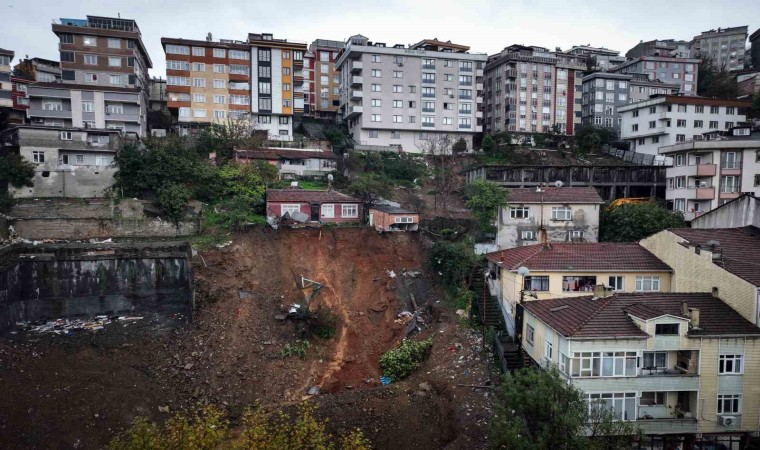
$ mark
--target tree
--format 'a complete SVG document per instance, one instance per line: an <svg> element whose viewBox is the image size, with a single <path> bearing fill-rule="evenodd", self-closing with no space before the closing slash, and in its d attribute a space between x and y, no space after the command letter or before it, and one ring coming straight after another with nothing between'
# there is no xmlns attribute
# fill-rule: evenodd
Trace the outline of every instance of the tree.
<svg viewBox="0 0 760 450"><path fill-rule="evenodd" d="M442 278L443 283L451 292L455 292L462 284L466 282L478 258L474 252L472 242L466 240L458 242L451 242L443 240L437 242L432 246L428 256L428 264L434 272L439 273Z"/></svg>
<svg viewBox="0 0 760 450"><path fill-rule="evenodd" d="M611 411L599 405L590 409L582 392L564 379L554 367L548 370L524 368L508 373L496 392L495 413L492 423L493 448L515 449L519 450L538 449L580 450L585 449L609 450L630 448L631 443L639 436L637 429L626 422L614 422Z"/></svg>
<svg viewBox="0 0 760 450"><path fill-rule="evenodd" d="M489 154L493 152L495 147L495 144L493 139L490 135L486 135L483 139L481 145L481 149L484 153Z"/></svg>
<svg viewBox="0 0 760 450"><path fill-rule="evenodd" d="M703 61L699 64L698 71L697 91L698 95L706 97L713 97L721 99L735 99L739 95L739 91L736 77L728 71L725 61L717 61L707 55L697 55Z"/></svg>
<svg viewBox="0 0 760 450"><path fill-rule="evenodd" d="M603 210L601 215L600 234L600 241L615 242L634 242L665 229L670 228L685 227L683 213L675 211L669 211L653 201L636 204L625 204Z"/></svg>
<svg viewBox="0 0 760 450"><path fill-rule="evenodd" d="M33 181L35 165L14 152L7 151L0 156L0 212L8 212L15 203L12 193L8 191L8 187L12 186L16 188L27 187L33 187Z"/></svg>
<svg viewBox="0 0 760 450"><path fill-rule="evenodd" d="M453 169L455 161L452 157L452 145L451 138L447 135L437 135L427 140L419 141L418 148L426 155L432 166L432 179L435 191L434 204L436 210L440 202L445 212L447 209L447 198L451 193L456 185L456 180Z"/></svg>
<svg viewBox="0 0 760 450"><path fill-rule="evenodd" d="M458 154L465 153L467 150L467 142L463 139L465 138L461 138L455 142L451 148L453 154Z"/></svg>
<svg viewBox="0 0 760 450"><path fill-rule="evenodd" d="M389 198L391 195L391 185L387 179L383 175L372 173L362 173L355 178L348 187L348 191L357 198L361 199L365 206L369 207L377 203L382 198Z"/></svg>
<svg viewBox="0 0 760 450"><path fill-rule="evenodd" d="M758 91L754 94L753 99L753 101L751 109L751 115L753 118L760 119L760 91Z"/></svg>
<svg viewBox="0 0 760 450"><path fill-rule="evenodd" d="M476 179L467 187L466 192L467 199L465 205L472 213L475 217L482 231L488 233L496 231L495 223L498 216L498 212L500 208L507 206L508 198L507 190L495 183L487 181L483 179Z"/></svg>
<svg viewBox="0 0 760 450"><path fill-rule="evenodd" d="M612 139L611 133L608 129L591 125L582 125L576 129L574 139L576 151L581 154L598 151L603 145L608 145Z"/></svg>
<svg viewBox="0 0 760 450"><path fill-rule="evenodd" d="M257 133L256 128L251 118L247 117L234 118L228 117L226 121L222 123L214 123L202 131L195 145L196 149L202 156L206 157L212 153L216 154L216 161L217 165L223 165L234 159L236 149L248 149L260 147L264 144L265 138L261 133Z"/></svg>

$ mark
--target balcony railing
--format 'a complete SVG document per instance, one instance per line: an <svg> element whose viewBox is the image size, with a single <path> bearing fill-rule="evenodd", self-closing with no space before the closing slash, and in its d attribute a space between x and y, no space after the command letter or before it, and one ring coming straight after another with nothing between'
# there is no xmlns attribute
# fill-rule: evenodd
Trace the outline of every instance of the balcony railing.
<svg viewBox="0 0 760 450"><path fill-rule="evenodd" d="M740 185L738 184L722 184L720 188L720 192L723 193L738 193L740 190Z"/></svg>
<svg viewBox="0 0 760 450"><path fill-rule="evenodd" d="M423 106L422 111L422 112L433 113L435 112L435 108L424 108Z"/></svg>
<svg viewBox="0 0 760 450"><path fill-rule="evenodd" d="M435 69L435 65L433 64L423 64L422 67L422 69L433 70Z"/></svg>
<svg viewBox="0 0 760 450"><path fill-rule="evenodd" d="M424 127L434 127L434 123L430 122L422 122L421 126L422 125Z"/></svg>
<svg viewBox="0 0 760 450"><path fill-rule="evenodd" d="M435 93L429 93L423 92L422 95L422 97L430 98L434 98L435 97Z"/></svg>
<svg viewBox="0 0 760 450"><path fill-rule="evenodd" d="M721 169L741 169L742 167L741 161L725 161L721 162Z"/></svg>

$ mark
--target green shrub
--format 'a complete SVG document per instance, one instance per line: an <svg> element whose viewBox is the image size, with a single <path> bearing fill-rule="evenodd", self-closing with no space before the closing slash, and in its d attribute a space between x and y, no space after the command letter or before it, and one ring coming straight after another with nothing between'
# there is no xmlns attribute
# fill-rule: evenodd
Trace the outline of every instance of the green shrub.
<svg viewBox="0 0 760 450"><path fill-rule="evenodd" d="M408 376L419 367L420 363L428 357L432 346L432 337L423 341L416 341L404 340L399 348L394 349L387 352L382 355L379 362L383 375L390 378L394 381L400 380Z"/></svg>
<svg viewBox="0 0 760 450"><path fill-rule="evenodd" d="M283 357L297 356L302 359L305 359L310 345L309 341L305 340L297 340L292 344L288 343L282 348L281 353Z"/></svg>

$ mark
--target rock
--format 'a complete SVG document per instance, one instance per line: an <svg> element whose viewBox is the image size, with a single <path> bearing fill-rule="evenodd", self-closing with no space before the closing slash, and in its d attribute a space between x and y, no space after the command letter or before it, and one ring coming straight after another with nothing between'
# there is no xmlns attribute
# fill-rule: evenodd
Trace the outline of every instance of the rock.
<svg viewBox="0 0 760 450"><path fill-rule="evenodd" d="M169 413L170 411L170 409L168 405L164 406L158 406L158 408L159 412L164 413Z"/></svg>
<svg viewBox="0 0 760 450"><path fill-rule="evenodd" d="M317 386L312 386L308 389L307 394L310 395L318 395L320 392L320 388Z"/></svg>
<svg viewBox="0 0 760 450"><path fill-rule="evenodd" d="M427 392L431 392L432 390L432 386L427 382L424 382L420 383L418 387L419 387L420 391Z"/></svg>
<svg viewBox="0 0 760 450"><path fill-rule="evenodd" d="M279 321L284 321L286 319L286 315L282 314L278 315L275 315L274 318Z"/></svg>
<svg viewBox="0 0 760 450"><path fill-rule="evenodd" d="M191 370L193 368L194 364L193 363L189 363L184 366L185 371L186 370Z"/></svg>

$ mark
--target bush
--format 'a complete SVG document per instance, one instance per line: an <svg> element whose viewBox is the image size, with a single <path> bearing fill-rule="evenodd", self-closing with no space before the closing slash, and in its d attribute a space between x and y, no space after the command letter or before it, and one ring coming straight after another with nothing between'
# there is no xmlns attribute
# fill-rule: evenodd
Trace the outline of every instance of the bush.
<svg viewBox="0 0 760 450"><path fill-rule="evenodd" d="M309 341L305 340L296 340L294 344L287 343L282 349L281 352L282 356L285 357L297 356L302 359L306 358L308 350L310 347Z"/></svg>
<svg viewBox="0 0 760 450"><path fill-rule="evenodd" d="M399 348L391 350L382 355L379 362L383 375L394 381L398 381L411 375L428 356L432 347L432 339L430 338L423 341L416 341L404 340Z"/></svg>
<svg viewBox="0 0 760 450"><path fill-rule="evenodd" d="M452 292L459 288L466 281L478 259L473 249L472 243L468 241L457 242L437 241L432 247L429 253L428 262L432 270L439 273L445 286Z"/></svg>
<svg viewBox="0 0 760 450"><path fill-rule="evenodd" d="M467 142L462 138L459 139L459 140L452 145L451 149L453 154L458 154L465 153L467 150Z"/></svg>

